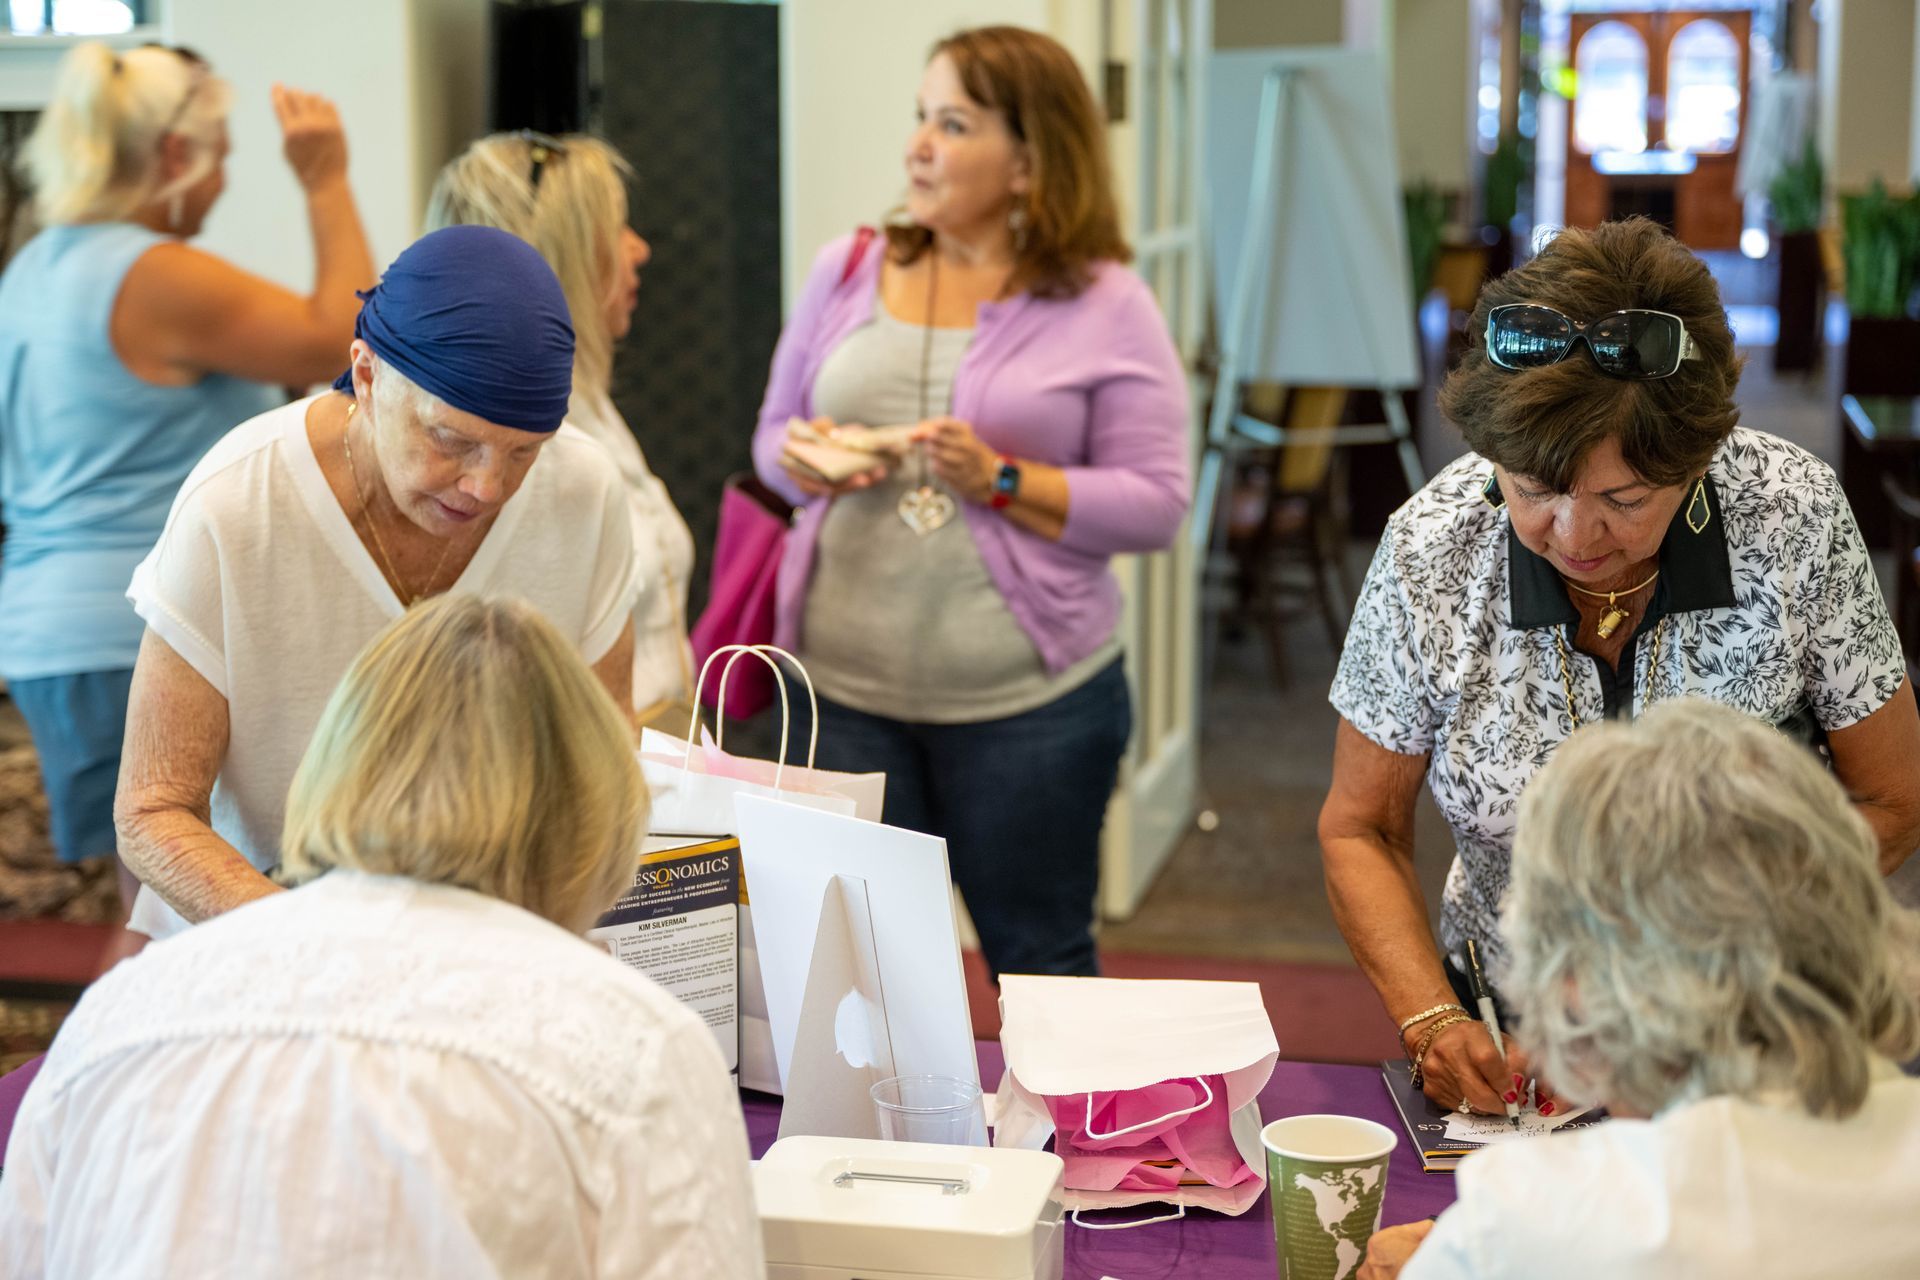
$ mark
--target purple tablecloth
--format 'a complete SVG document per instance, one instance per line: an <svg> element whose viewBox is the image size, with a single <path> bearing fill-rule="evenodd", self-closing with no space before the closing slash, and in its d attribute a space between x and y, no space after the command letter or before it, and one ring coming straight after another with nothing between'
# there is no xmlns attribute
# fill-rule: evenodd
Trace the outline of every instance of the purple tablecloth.
<svg viewBox="0 0 1920 1280"><path fill-rule="evenodd" d="M1070 1228L1067 1237L1067 1276L1072 1280L1095 1280L1108 1275L1136 1280L1178 1275L1206 1276L1210 1280L1275 1280L1277 1261L1269 1203L1264 1195L1256 1207L1238 1218L1191 1210L1185 1219L1121 1231L1099 1232ZM1400 1137L1390 1162L1381 1223L1392 1225L1436 1215L1455 1199L1452 1174L1425 1174L1376 1068L1281 1061L1259 1099L1263 1122L1309 1112L1346 1114L1378 1121ZM749 1092L742 1095L752 1153L759 1158L776 1138L780 1111L779 1099ZM990 1090L997 1085L1004 1067L999 1043L978 1042L981 1077Z"/></svg>
<svg viewBox="0 0 1920 1280"><path fill-rule="evenodd" d="M0 1078L0 1159L3 1159L13 1123L26 1090L37 1074L43 1062L44 1057L36 1057Z"/></svg>

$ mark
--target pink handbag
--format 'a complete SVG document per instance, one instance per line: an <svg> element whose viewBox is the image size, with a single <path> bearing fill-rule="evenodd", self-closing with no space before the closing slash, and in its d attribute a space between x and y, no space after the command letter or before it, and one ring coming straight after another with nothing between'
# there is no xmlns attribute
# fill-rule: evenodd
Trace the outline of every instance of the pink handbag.
<svg viewBox="0 0 1920 1280"><path fill-rule="evenodd" d="M738 473L728 478L722 496L707 606L689 634L696 666L703 665L714 652L729 645L766 645L774 640L776 582L795 508L752 474ZM774 674L766 666L747 664L736 679L702 692L703 704L726 716L743 719L769 706L774 696ZM871 226L858 228L839 279L843 285L851 278L878 232Z"/></svg>
<svg viewBox="0 0 1920 1280"><path fill-rule="evenodd" d="M771 643L774 634L776 582L794 509L752 474L739 473L729 477L722 495L708 603L689 635L696 665L704 665L715 652L730 645ZM739 719L754 714L772 703L775 677L766 666L749 663L728 681L708 685L700 691L703 703L724 715Z"/></svg>

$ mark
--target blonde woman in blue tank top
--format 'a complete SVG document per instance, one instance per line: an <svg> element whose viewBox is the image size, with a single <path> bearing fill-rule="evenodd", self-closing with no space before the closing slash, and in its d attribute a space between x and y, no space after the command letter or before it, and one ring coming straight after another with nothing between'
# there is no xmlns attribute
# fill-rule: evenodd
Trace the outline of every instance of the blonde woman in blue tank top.
<svg viewBox="0 0 1920 1280"><path fill-rule="evenodd" d="M357 290L374 284L373 264L347 181L345 143L336 112L324 98L275 86L272 96L287 159L306 195L316 265L313 289L302 296L189 246L224 187L230 86L191 50L150 45L120 53L91 41L70 49L26 153L42 230L12 258L0 280L0 514L7 532L0 554L0 673L32 730L48 795L55 843L63 861L113 855L112 805L130 682L143 628L125 594L134 569L159 536L176 489L205 450L236 424L276 403L275 387L330 379L352 335Z"/></svg>

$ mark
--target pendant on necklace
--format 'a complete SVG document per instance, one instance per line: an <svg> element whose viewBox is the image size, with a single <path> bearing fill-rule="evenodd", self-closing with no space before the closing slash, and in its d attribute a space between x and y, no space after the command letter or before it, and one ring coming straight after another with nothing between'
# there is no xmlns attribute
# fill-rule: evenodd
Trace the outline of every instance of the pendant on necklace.
<svg viewBox="0 0 1920 1280"><path fill-rule="evenodd" d="M1629 611L1612 605L1602 613L1597 623L1596 632L1599 639L1607 641L1622 623L1632 616Z"/></svg>
<svg viewBox="0 0 1920 1280"><path fill-rule="evenodd" d="M948 524L958 512L952 497L945 492L928 484L923 484L905 492L900 499L897 508L900 518L916 535L924 537Z"/></svg>

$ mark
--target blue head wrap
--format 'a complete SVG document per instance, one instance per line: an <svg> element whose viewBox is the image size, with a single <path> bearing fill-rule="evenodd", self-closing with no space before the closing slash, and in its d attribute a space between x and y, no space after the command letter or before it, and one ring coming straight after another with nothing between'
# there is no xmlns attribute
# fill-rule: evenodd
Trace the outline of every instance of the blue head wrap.
<svg viewBox="0 0 1920 1280"><path fill-rule="evenodd" d="M357 295L363 300L354 334L408 379L452 406L500 425L543 434L557 429L566 414L572 383L574 334L565 297L554 274L534 247L506 231L482 226L450 226L425 235L399 254L375 288ZM353 395L350 368L334 382L335 389Z"/></svg>

